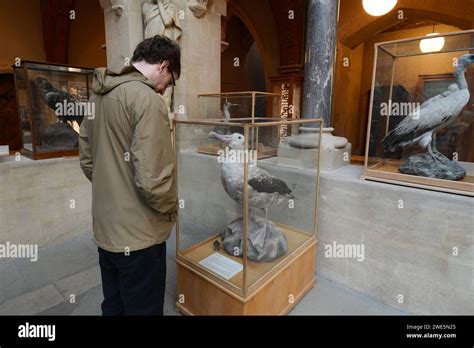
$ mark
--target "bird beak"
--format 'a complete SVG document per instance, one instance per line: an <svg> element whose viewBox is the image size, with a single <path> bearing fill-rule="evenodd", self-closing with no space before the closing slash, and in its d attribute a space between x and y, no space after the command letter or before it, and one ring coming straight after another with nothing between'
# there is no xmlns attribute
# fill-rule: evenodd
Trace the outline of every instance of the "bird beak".
<svg viewBox="0 0 474 348"><path fill-rule="evenodd" d="M232 135L222 135L217 133L213 131L209 133L209 137L212 138L216 139L226 144L229 144L231 140Z"/></svg>

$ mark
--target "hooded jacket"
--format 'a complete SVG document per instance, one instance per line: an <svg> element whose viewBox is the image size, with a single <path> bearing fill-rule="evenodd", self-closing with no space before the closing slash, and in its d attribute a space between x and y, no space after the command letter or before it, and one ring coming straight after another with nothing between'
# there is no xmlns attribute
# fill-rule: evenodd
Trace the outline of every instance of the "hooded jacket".
<svg viewBox="0 0 474 348"><path fill-rule="evenodd" d="M167 108L164 99L155 91L151 82L131 65L116 73L105 68L99 68L95 70L92 88L94 93L89 100L95 104L95 114L84 118L80 128L79 146L81 167L85 175L92 183L92 213L94 238L98 246L108 251L119 252L140 250L166 241L174 224L177 208L177 194L174 173L174 159Z"/></svg>

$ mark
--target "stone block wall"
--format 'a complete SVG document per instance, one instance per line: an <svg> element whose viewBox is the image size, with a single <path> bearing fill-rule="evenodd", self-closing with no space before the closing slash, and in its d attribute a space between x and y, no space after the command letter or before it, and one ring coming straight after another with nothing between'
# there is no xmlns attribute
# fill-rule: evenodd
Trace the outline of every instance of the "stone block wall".
<svg viewBox="0 0 474 348"><path fill-rule="evenodd" d="M334 172L322 174L319 219L317 273L372 297L379 301L410 313L421 314L474 314L474 246L473 242L474 222L474 200L470 197L361 180L362 168L357 166L348 166ZM362 244L365 248L365 258L362 263L353 258L326 258L324 246L335 242L343 244Z"/></svg>

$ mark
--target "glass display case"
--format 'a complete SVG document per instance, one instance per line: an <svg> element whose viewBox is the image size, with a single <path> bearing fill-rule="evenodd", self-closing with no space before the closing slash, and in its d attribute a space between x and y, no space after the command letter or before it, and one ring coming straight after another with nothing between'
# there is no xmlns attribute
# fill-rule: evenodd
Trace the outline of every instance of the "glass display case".
<svg viewBox="0 0 474 348"><path fill-rule="evenodd" d="M253 91L247 91L245 92L233 92L202 94L198 95L198 99L199 119L212 120L221 120L228 121L235 118L244 119L253 119L261 117L270 118L284 118L284 116L280 111L281 94ZM262 143L258 141L258 134L251 134L252 138L250 144L251 149L255 149L257 145L260 146L258 153L259 158L271 157L276 155L275 148L264 148ZM201 146L198 150L200 152L215 155L224 148L218 143ZM230 132L231 129L225 127L221 129L217 129L217 132ZM256 130L252 128L252 133Z"/></svg>
<svg viewBox="0 0 474 348"><path fill-rule="evenodd" d="M22 135L22 154L33 159L42 159L47 158L78 155L78 141L79 127L84 116L88 115L92 116L93 108L88 102L91 91L93 69L66 66L62 65L27 61L22 61L20 66L14 66L15 81Z"/></svg>
<svg viewBox="0 0 474 348"><path fill-rule="evenodd" d="M376 44L367 136L364 178L367 179L474 196L474 30L459 32L447 33L381 43Z"/></svg>
<svg viewBox="0 0 474 348"><path fill-rule="evenodd" d="M177 307L183 314L218 315L266 314L285 314L314 286L315 267L317 212L319 185L319 149L308 152L315 157L313 169L279 165L277 157L260 159L258 155L261 147L251 149L251 134L259 134L259 142L266 148L278 149L281 139L281 127L291 127L296 130L310 123L318 125L320 138L321 119L305 119L282 121L280 118L233 118L229 123L222 120L174 120L179 201L180 210L176 228L178 277ZM220 143L225 147L216 156L202 153L198 150L204 145L216 145ZM230 132L217 132L223 127L228 127Z"/></svg>

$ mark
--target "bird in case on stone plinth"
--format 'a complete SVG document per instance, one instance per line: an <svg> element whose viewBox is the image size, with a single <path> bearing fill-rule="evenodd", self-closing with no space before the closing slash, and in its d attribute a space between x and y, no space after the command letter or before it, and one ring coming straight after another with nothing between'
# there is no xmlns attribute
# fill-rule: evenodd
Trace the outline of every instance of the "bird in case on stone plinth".
<svg viewBox="0 0 474 348"><path fill-rule="evenodd" d="M382 143L383 151L385 157L399 147L405 147L411 145L417 144L424 149L428 148L428 153L432 156L434 160L441 160L441 154L437 151L435 146L436 132L451 125L455 121L462 110L469 101L470 95L465 77L465 71L474 61L474 54L465 54L458 59L455 71L456 83L449 86L448 90L429 99L410 114L383 138Z"/></svg>
<svg viewBox="0 0 474 348"><path fill-rule="evenodd" d="M286 182L272 175L267 171L261 168L257 167L255 163L249 161L248 166L248 202L250 210L264 210L265 214L264 226L257 231L250 231L249 238L254 246L262 248L264 244L267 229L268 215L268 209L281 203L284 198L292 199L296 199ZM236 202L243 204L244 196L244 161L224 161L221 173L221 179L225 192ZM244 151L245 138L243 134L237 133L226 135L210 132L209 137L217 139L227 145L232 151Z"/></svg>

